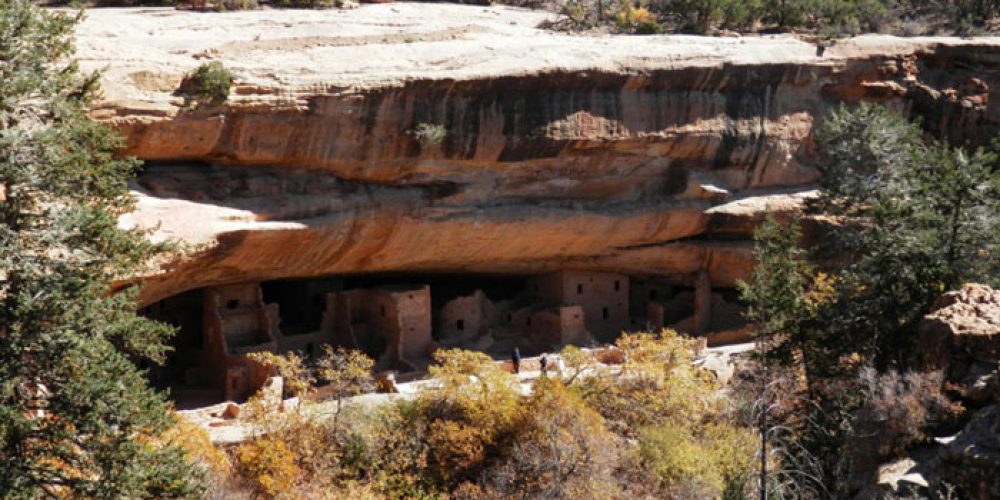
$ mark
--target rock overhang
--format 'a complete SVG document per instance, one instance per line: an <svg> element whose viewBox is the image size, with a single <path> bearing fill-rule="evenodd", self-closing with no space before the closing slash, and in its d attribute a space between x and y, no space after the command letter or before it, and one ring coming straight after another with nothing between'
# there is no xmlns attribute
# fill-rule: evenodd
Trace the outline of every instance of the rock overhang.
<svg viewBox="0 0 1000 500"><path fill-rule="evenodd" d="M343 11L272 10L215 14L158 9L93 9L78 30L79 55L84 69L104 68L104 98L91 114L119 128L128 140L124 153L159 162L138 180L139 210L122 223L157 229L154 238L179 240L196 249L145 282L145 303L198 286L316 275L406 271L541 273L566 268L661 275L683 284L705 269L715 286L730 286L750 270L750 232L765 212L790 210L813 185L811 130L824 111L842 101L875 100L922 118L930 132L982 140L995 132L1000 119L997 100L990 101L1000 64L1000 40L864 36L837 42L819 57L814 44L791 36L716 38L682 36L585 36L548 32L535 27L550 14L503 7L394 3ZM191 107L173 92L183 75L207 60L221 60L237 76L232 97L223 106ZM424 150L411 133L421 122L441 125L447 133L441 144Z"/></svg>

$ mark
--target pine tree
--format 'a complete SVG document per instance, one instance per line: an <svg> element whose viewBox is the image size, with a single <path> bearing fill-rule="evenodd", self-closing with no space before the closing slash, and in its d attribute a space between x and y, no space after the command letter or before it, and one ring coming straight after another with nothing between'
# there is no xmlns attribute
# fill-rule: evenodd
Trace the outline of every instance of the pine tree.
<svg viewBox="0 0 1000 500"><path fill-rule="evenodd" d="M828 115L816 134L817 144L823 155L818 165L824 174L820 196L807 211L833 221L818 238L814 256L822 261L834 260L839 300L826 311L829 316L827 335L857 349L881 370L891 366L906 367L916 345L915 326L938 295L966 280L995 281L1000 243L1000 195L995 155L982 149L971 154L924 138L918 126L881 106L864 104L854 108L841 107Z"/></svg>
<svg viewBox="0 0 1000 500"><path fill-rule="evenodd" d="M138 233L118 229L116 217L132 207L126 184L137 166L134 161L114 157L120 140L108 129L87 119L84 109L96 90L97 75L82 75L73 61L73 30L80 17L40 9L27 0L0 1L0 492L11 497L63 496L109 498L153 496L184 496L196 493L198 473L178 449L157 439L172 423L164 398L149 388L133 359L163 360L171 328L136 316L133 293L108 294L112 281L134 274L158 250Z"/></svg>

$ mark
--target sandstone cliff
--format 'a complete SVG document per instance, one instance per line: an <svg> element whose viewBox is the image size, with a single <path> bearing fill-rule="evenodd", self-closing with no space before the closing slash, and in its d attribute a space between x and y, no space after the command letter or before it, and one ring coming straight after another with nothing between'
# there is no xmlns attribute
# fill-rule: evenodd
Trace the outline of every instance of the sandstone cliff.
<svg viewBox="0 0 1000 500"><path fill-rule="evenodd" d="M989 39L905 39L871 36L839 42L819 56L814 45L789 37L739 38L580 36L544 32L533 27L548 14L506 8L394 3L344 11L269 11L205 14L159 9L93 10L79 31L79 53L86 68L105 68L105 97L92 115L119 128L128 138L126 153L151 161L136 186L140 209L122 223L157 228L155 238L174 238L193 244L186 257L147 280L142 297L147 303L195 287L250 280L375 272L528 273L574 268L657 275L688 285L699 270L706 269L714 285L729 287L750 270L751 229L767 210L787 210L808 194L815 179L809 136L818 116L841 101L878 100L921 119L930 133L976 144L991 138L1000 124L1000 100L991 97L1000 82L1000 41ZM220 60L238 76L233 96L222 106L191 107L173 93L184 74L209 58ZM421 144L412 132L422 123L443 127L446 137L438 144Z"/></svg>

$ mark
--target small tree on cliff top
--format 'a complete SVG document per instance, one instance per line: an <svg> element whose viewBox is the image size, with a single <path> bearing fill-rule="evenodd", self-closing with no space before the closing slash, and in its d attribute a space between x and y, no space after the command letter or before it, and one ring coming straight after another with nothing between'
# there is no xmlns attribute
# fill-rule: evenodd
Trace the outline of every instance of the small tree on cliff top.
<svg viewBox="0 0 1000 500"><path fill-rule="evenodd" d="M0 492L15 497L63 496L107 498L192 495L198 475L175 445L161 443L160 434L172 424L166 402L149 387L129 358L161 361L166 350L163 342L172 332L169 327L136 316L132 294L107 295L111 281L138 270L156 250L139 233L119 230L116 216L131 208L126 183L136 166L133 161L114 158L119 141L108 129L85 119L84 107L95 91L96 76L83 77L69 59L73 52L72 35L78 17L42 10L26 0L10 0L0 3L0 341Z"/></svg>

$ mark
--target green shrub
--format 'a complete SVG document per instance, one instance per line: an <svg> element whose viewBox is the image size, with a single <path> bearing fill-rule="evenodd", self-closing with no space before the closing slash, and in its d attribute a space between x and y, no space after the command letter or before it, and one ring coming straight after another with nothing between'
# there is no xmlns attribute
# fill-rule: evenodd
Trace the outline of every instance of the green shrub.
<svg viewBox="0 0 1000 500"><path fill-rule="evenodd" d="M233 79L231 72L219 61L213 61L201 65L185 77L181 84L180 91L182 93L213 104L220 104L228 99Z"/></svg>
<svg viewBox="0 0 1000 500"><path fill-rule="evenodd" d="M722 27L735 29L744 28L751 28L754 23L762 14L762 7L759 2L752 0L657 0L650 7L663 18L671 21L676 28L682 31L698 33L707 33L717 28Z"/></svg>
<svg viewBox="0 0 1000 500"><path fill-rule="evenodd" d="M653 21L646 21L638 24L634 31L635 34L646 35L658 34L662 32L662 28L657 22Z"/></svg>
<svg viewBox="0 0 1000 500"><path fill-rule="evenodd" d="M216 4L216 9L222 11L243 10L257 10L260 6L257 0L223 0Z"/></svg>
<svg viewBox="0 0 1000 500"><path fill-rule="evenodd" d="M447 135L447 131L443 125L427 123L419 123L410 133L420 145L422 149L427 149L442 143Z"/></svg>
<svg viewBox="0 0 1000 500"><path fill-rule="evenodd" d="M272 0L271 5L280 7L295 8L311 8L315 9L324 8L332 8L340 6L342 0Z"/></svg>

